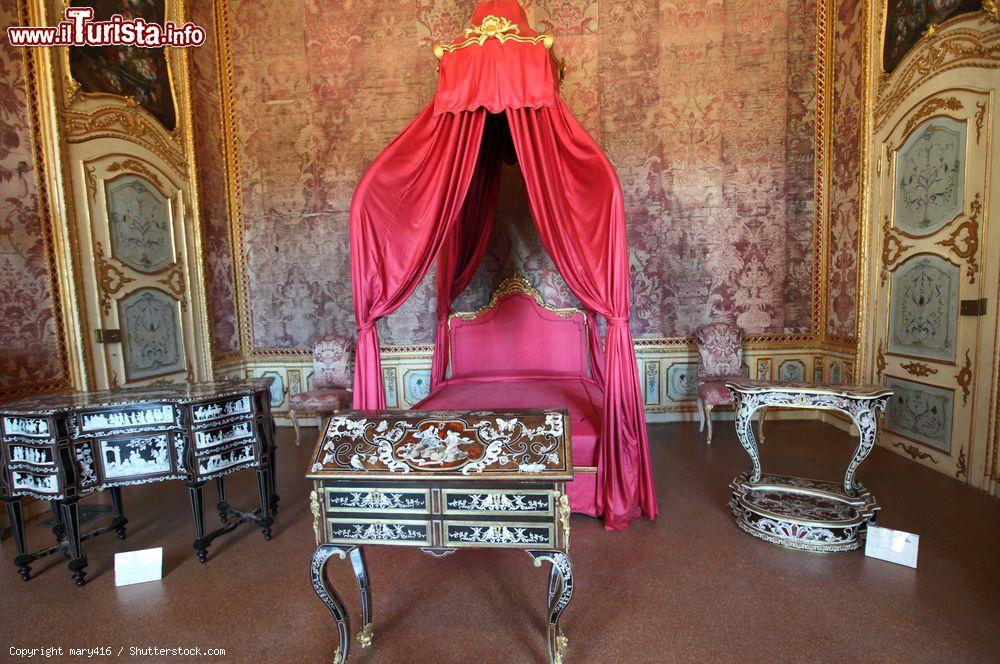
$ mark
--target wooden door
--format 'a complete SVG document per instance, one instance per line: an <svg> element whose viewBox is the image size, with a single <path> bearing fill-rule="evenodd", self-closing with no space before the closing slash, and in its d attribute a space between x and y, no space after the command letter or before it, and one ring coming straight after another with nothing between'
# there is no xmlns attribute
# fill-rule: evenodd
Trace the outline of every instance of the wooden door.
<svg viewBox="0 0 1000 664"><path fill-rule="evenodd" d="M95 360L95 377L99 387L172 382L195 379L196 310L191 301L191 275L187 214L189 207L186 187L152 158L145 158L133 145L127 154L80 155L85 191L85 210L79 215L82 265L86 286L86 319L91 322L92 353Z"/></svg>
<svg viewBox="0 0 1000 664"><path fill-rule="evenodd" d="M875 138L880 147L874 208L880 224L873 256L878 264L874 281L873 372L877 381L895 389L884 420L882 444L938 470L979 485L983 475L969 472L974 458L983 458L987 441L989 388L976 390L980 373L990 373L992 347L997 277L993 265L986 266L984 211L989 184L989 127L983 117L990 103L990 93L968 88L944 89L915 101Z"/></svg>

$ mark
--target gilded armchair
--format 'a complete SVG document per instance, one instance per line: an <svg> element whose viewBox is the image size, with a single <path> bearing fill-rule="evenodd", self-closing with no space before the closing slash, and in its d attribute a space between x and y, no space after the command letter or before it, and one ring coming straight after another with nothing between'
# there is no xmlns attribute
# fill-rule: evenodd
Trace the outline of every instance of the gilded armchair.
<svg viewBox="0 0 1000 664"><path fill-rule="evenodd" d="M297 414L305 412L313 413L320 417L325 417L351 406L353 379L355 343L353 339L333 334L316 342L313 349L313 382L311 391L294 394L289 398L291 419L295 428L296 444L300 444L300 427Z"/></svg>

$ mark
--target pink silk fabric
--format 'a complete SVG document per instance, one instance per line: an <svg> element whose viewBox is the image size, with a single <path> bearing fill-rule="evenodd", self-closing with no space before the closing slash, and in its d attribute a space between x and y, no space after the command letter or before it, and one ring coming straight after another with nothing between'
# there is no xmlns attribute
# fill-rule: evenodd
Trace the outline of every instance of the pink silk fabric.
<svg viewBox="0 0 1000 664"><path fill-rule="evenodd" d="M442 339L442 302L450 300L481 259L485 236L491 224L484 209L491 208L500 152L489 145L501 135L492 118L490 132L485 132L487 110L503 110L527 189L531 209L543 244L569 287L589 311L607 318L603 373L593 371L603 385L602 423L595 456L597 465L595 510L609 529L621 529L641 514L653 519L659 513L649 463L648 443L636 360L629 328L629 260L621 189L611 163L558 97L551 56L542 44L503 43L491 38L483 46L473 45L444 55L436 98L372 164L355 193L350 213L352 286L358 330L354 407L362 409L385 408L376 322L398 308L416 288L437 257L446 274L440 280L437 339ZM474 24L489 13L519 22L521 36L531 34L522 9L514 0L491 0L476 6ZM520 88L504 83L521 79L529 90L549 89L555 102L539 104L535 98L507 96L507 90ZM448 351L443 343L436 348L435 379L441 384ZM444 71L464 66L478 67L474 76L444 77ZM521 58L510 48L531 49L531 57ZM444 109L437 100L460 99ZM588 340L592 349L600 345L594 335Z"/></svg>

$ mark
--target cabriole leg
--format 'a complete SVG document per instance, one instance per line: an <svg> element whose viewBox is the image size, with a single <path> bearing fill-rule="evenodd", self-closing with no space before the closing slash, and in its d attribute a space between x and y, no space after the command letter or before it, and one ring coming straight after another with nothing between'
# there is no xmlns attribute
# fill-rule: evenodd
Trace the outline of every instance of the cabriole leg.
<svg viewBox="0 0 1000 664"><path fill-rule="evenodd" d="M548 643L550 664L562 664L568 641L559 628L559 620L562 613L571 600L573 591L572 562L569 554L558 551L530 551L526 551L534 560L536 566L540 566L543 561L549 561L552 565L552 572L550 576L549 591Z"/></svg>
<svg viewBox="0 0 1000 664"><path fill-rule="evenodd" d="M345 664L349 651L349 642L350 626L348 614L341 599L334 589L329 586L326 577L326 566L330 558L336 554L342 558L346 557L346 551L339 547L324 545L318 548L313 555L311 567L311 578L314 589L318 597L325 603L332 613L337 624L339 640L338 646L334 656L334 664Z"/></svg>
<svg viewBox="0 0 1000 664"><path fill-rule="evenodd" d="M269 541L272 535L271 528L273 521L270 513L271 497L271 484L269 478L269 467L265 467L257 470L257 474L260 508L260 517L259 524L263 529L263 534L265 541Z"/></svg>
<svg viewBox="0 0 1000 664"><path fill-rule="evenodd" d="M369 581L363 550L359 547L355 547L350 550L350 556L353 568L358 584L362 608L362 628L355 638L363 649L371 646L373 640L372 621L372 605Z"/></svg>
<svg viewBox="0 0 1000 664"><path fill-rule="evenodd" d="M759 482L761 477L761 467L759 453L753 431L752 418L757 407L744 396L738 400L736 415L736 430L738 438L742 446L750 457L752 463L752 467L749 478L749 482Z"/></svg>

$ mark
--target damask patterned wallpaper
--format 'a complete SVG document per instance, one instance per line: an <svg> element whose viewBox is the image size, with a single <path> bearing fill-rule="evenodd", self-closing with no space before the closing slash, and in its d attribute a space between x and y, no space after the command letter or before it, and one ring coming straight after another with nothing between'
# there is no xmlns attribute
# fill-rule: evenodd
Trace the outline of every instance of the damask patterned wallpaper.
<svg viewBox="0 0 1000 664"><path fill-rule="evenodd" d="M569 65L562 95L615 163L625 191L632 255L634 332L641 337L686 336L702 322L733 319L753 333L805 331L811 327L816 10L813 0L525 0L536 29L556 34L556 52ZM360 0L330 6L313 0L231 0L232 29L253 345L258 348L304 348L326 332L353 333L348 252L348 209L354 186L371 161L430 99L437 82L431 43L461 33L474 3L470 0L411 0L395 3ZM494 236L484 267L460 304L475 307L504 273L520 265L556 300L571 298L536 241L516 171L508 171L497 227L516 230L515 238ZM406 306L382 326L384 343L429 342L433 326L433 294L429 277Z"/></svg>
<svg viewBox="0 0 1000 664"><path fill-rule="evenodd" d="M239 349L239 335L227 199L228 199L221 113L221 100L214 15L211 2L196 2L191 4L191 22L206 28L207 42L200 48L191 49L192 111L196 144L200 210L204 239L204 259L213 356Z"/></svg>
<svg viewBox="0 0 1000 664"><path fill-rule="evenodd" d="M855 332L860 209L863 96L864 1L860 0L842 0L838 3L834 31L834 77L831 187L829 204L830 226L827 332L854 338Z"/></svg>
<svg viewBox="0 0 1000 664"><path fill-rule="evenodd" d="M0 394L25 385L62 380L64 373L58 340L60 334L53 310L54 298L43 224L47 222L39 214L38 188L24 68L21 51L5 46L0 51L0 202L0 310ZM0 25L18 25L15 3L0 3Z"/></svg>

